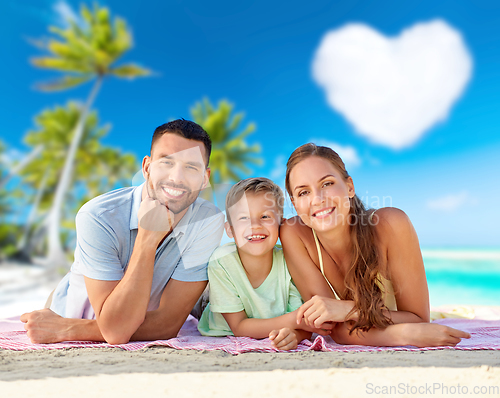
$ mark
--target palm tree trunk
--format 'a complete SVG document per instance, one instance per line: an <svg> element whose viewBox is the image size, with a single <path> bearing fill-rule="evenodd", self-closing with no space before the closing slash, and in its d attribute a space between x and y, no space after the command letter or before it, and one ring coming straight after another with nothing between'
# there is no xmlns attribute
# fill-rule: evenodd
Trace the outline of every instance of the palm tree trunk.
<svg viewBox="0 0 500 398"><path fill-rule="evenodd" d="M68 152L63 170L54 197L52 206L50 211L48 231L48 243L47 268L67 267L68 262L63 251L60 236L60 231L61 213L64 202L65 195L71 183L74 159L84 132L84 128L87 117L91 107L96 97L102 83L102 77L98 77L96 81L81 113L74 131L74 135Z"/></svg>
<svg viewBox="0 0 500 398"><path fill-rule="evenodd" d="M2 189L7 183L11 178L15 176L20 172L32 161L41 153L43 149L43 145L38 145L38 146L34 148L26 158L22 160L19 164L12 168L12 170L1 180L0 181L0 189Z"/></svg>
<svg viewBox="0 0 500 398"><path fill-rule="evenodd" d="M29 253L27 253L28 239L30 233L31 227L35 218L42 197L45 190L48 178L48 174L45 174L39 187L36 196L24 227L23 235L19 241L17 247L18 251L25 255L29 257Z"/></svg>

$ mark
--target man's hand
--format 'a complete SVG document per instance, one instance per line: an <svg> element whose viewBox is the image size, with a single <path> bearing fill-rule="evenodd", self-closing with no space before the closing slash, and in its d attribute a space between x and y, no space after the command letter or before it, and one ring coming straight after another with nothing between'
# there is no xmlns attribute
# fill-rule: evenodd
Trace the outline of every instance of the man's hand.
<svg viewBox="0 0 500 398"><path fill-rule="evenodd" d="M138 233L145 236L154 241L158 244L172 228L174 221L174 215L166 206L161 204L159 201L147 196L142 201L138 213L139 224Z"/></svg>
<svg viewBox="0 0 500 398"><path fill-rule="evenodd" d="M33 344L45 344L54 343L71 340L70 331L74 320L61 317L49 309L43 309L23 314L20 318L21 321L25 323L24 327L27 332L27 335Z"/></svg>

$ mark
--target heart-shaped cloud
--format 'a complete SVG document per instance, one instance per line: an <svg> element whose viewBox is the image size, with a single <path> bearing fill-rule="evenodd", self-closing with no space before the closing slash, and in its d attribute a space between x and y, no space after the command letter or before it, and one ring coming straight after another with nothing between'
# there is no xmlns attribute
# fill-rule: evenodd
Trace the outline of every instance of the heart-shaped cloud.
<svg viewBox="0 0 500 398"><path fill-rule="evenodd" d="M326 91L328 103L350 121L358 132L374 142L398 149L412 145L432 126L446 118L452 106L461 95L471 75L472 59L461 37L460 33L440 19L426 23L419 23L404 31L397 38L386 38L368 26L361 24L351 24L326 34L315 55L313 62L313 77Z"/></svg>

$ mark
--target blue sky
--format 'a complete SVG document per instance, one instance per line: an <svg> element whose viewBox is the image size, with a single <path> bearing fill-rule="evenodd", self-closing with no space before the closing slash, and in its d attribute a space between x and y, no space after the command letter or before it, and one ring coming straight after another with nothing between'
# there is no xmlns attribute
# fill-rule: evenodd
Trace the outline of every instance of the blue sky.
<svg viewBox="0 0 500 398"><path fill-rule="evenodd" d="M282 185L286 159L297 146L312 140L340 147L346 153L348 169L354 179L358 194L377 207L376 198L391 197L386 203L406 211L414 223L423 247L500 246L499 172L500 168L499 100L500 86L500 3L493 1L426 1L412 2L390 1L247 1L152 1L146 2L109 0L101 2L128 22L133 32L135 46L122 60L137 62L155 71L155 77L128 82L111 79L105 82L95 104L103 123L111 123L112 128L104 142L136 154L139 159L148 153L152 133L155 127L173 118L190 118L189 108L206 95L213 103L226 98L235 105L235 111L245 111L245 122L256 122L257 130L248 141L261 143L264 165L253 169L253 175L266 175ZM471 70L459 94L454 97L444 118L424 129L413 142L397 148L360 132L359 126L328 102L326 90L313 75L313 63L326 32L339 32L354 22L395 40L417 24L428 24L437 19L459 35L471 63ZM0 15L0 44L4 54L0 69L3 78L0 99L0 113L3 123L1 137L11 149L26 151L21 139L33 126L33 116L45 108L87 97L89 85L63 93L49 94L34 91L34 83L48 80L55 75L31 66L27 60L40 53L26 39L49 36L47 25L62 25L61 13L78 12L80 1L27 0L22 2L7 0ZM459 69L453 56L444 59L451 76ZM418 59L409 66L418 74ZM366 69L374 68L375 63L368 58ZM411 104L412 92L406 92Z"/></svg>

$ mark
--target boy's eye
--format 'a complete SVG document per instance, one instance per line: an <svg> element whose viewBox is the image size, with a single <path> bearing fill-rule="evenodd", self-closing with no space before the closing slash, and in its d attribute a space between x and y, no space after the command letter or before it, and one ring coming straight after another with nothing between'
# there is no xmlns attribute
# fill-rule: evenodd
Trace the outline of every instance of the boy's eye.
<svg viewBox="0 0 500 398"><path fill-rule="evenodd" d="M240 220L245 220L249 218L245 216L244 216L243 216L238 219Z"/></svg>
<svg viewBox="0 0 500 398"><path fill-rule="evenodd" d="M262 218L267 219L271 217L267 215L263 215Z"/></svg>

